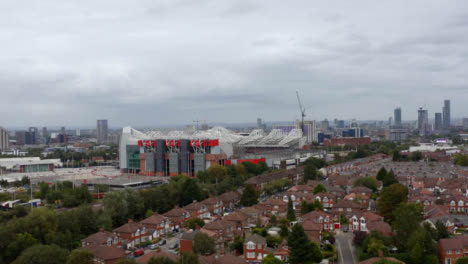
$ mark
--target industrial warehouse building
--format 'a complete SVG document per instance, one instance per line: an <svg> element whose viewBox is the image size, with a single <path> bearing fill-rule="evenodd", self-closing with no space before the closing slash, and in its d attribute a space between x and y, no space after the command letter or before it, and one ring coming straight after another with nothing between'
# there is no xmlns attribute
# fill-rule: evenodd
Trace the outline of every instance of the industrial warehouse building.
<svg viewBox="0 0 468 264"><path fill-rule="evenodd" d="M0 172L5 173L12 172L31 173L36 172L40 172L53 171L57 167L62 167L62 162L58 159L46 159L42 160L38 157L25 157L23 158L4 158L0 159Z"/></svg>

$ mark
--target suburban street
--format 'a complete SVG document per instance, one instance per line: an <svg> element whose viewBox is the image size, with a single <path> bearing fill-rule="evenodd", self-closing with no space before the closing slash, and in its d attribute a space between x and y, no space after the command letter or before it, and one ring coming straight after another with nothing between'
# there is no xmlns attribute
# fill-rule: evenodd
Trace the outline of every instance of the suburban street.
<svg viewBox="0 0 468 264"><path fill-rule="evenodd" d="M335 237L336 239L336 245L338 257L338 263L341 264L354 264L358 263L355 253L355 249L352 243L353 238L353 234L351 233L345 233L341 231L339 231Z"/></svg>

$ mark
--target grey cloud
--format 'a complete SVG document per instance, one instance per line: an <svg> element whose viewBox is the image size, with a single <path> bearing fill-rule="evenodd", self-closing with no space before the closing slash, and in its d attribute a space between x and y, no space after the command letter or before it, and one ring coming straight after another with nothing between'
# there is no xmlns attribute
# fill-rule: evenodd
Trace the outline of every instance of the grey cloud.
<svg viewBox="0 0 468 264"><path fill-rule="evenodd" d="M349 4L345 2L331 4L327 2L296 1L286 4L282 1L213 1L165 0L149 1L66 1L53 0L40 4L31 0L21 4L6 1L0 4L0 87L3 97L0 106L0 126L53 125L93 125L96 118L109 118L111 126L179 124L191 123L193 119L229 122L253 121L257 116L269 120L292 120L299 117L295 93L299 91L308 110L308 118L320 119L329 118L385 119L395 106L403 106L404 119L415 119L417 107L426 104L430 111L440 111L443 99L453 99L453 116L468 115L464 101L468 100L468 94L463 92L467 82L468 64L466 60L468 49L467 28L462 26L468 6L462 1L451 4L434 1L393 1L383 6L372 1ZM22 8L29 3L30 9Z"/></svg>

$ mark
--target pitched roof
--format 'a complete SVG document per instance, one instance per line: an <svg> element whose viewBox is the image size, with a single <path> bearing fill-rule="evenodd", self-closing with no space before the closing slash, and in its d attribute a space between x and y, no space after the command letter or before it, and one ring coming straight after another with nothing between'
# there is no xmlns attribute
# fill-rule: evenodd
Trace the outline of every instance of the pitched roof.
<svg viewBox="0 0 468 264"><path fill-rule="evenodd" d="M206 205L215 205L221 201L222 203L222 200L218 197L217 197L211 196L213 197L210 197L200 202L203 204Z"/></svg>
<svg viewBox="0 0 468 264"><path fill-rule="evenodd" d="M202 231L196 230L192 232L184 232L181 237L180 240L185 240L192 241L194 239L195 235L201 232Z"/></svg>
<svg viewBox="0 0 468 264"><path fill-rule="evenodd" d="M107 242L109 238L113 238L114 234L110 232L106 231L100 231L98 232L93 234L81 240L83 242L86 244L90 244L99 245L107 243Z"/></svg>
<svg viewBox="0 0 468 264"><path fill-rule="evenodd" d="M197 210L197 211L207 206L202 203L198 202L194 201L196 202L193 202L185 206L184 209L192 211Z"/></svg>
<svg viewBox="0 0 468 264"><path fill-rule="evenodd" d="M238 192L232 191L228 192L227 192L219 196L219 198L224 202L222 203L227 203L232 202L239 201L241 196Z"/></svg>
<svg viewBox="0 0 468 264"><path fill-rule="evenodd" d="M225 230L228 228L233 226L233 223L230 222L225 220L218 220L210 223L205 224L203 227L204 229L211 230Z"/></svg>
<svg viewBox="0 0 468 264"><path fill-rule="evenodd" d="M440 245L442 249L447 250L462 249L467 246L468 246L468 236L460 236L456 238L447 239L443 239L439 240L439 245Z"/></svg>
<svg viewBox="0 0 468 264"><path fill-rule="evenodd" d="M177 255L167 252L159 252L153 251L136 259L136 262L139 263L145 263L149 262L152 258L159 258L163 257L168 258L174 261L177 261L179 257Z"/></svg>
<svg viewBox="0 0 468 264"><path fill-rule="evenodd" d="M134 233L138 230L141 230L145 227L139 223L136 223L130 220L128 223L121 226L113 230L118 233Z"/></svg>
<svg viewBox="0 0 468 264"><path fill-rule="evenodd" d="M182 208L174 208L169 211L163 214L164 216L169 217L184 217L187 212L188 211Z"/></svg>
<svg viewBox="0 0 468 264"><path fill-rule="evenodd" d="M233 213L228 215L224 217L224 220L228 221L232 221L241 222L246 220L247 218L247 216L240 212L235 212Z"/></svg>
<svg viewBox="0 0 468 264"><path fill-rule="evenodd" d="M251 235L245 239L245 243L250 242L250 241L255 243L256 244L266 244L266 239L263 237L257 234L253 234Z"/></svg>
<svg viewBox="0 0 468 264"><path fill-rule="evenodd" d="M125 257L125 256L124 252L122 248L113 246L97 245L90 245L83 247L88 250L92 251L97 258L105 260L110 260L119 259Z"/></svg>
<svg viewBox="0 0 468 264"><path fill-rule="evenodd" d="M169 219L165 216L157 214L159 213L154 213L153 215L141 221L140 220L140 224L145 224L158 225L163 222L168 220Z"/></svg>
<svg viewBox="0 0 468 264"><path fill-rule="evenodd" d="M387 223L383 221L369 221L371 222L367 223L367 229L371 231L376 231L381 233L385 235L391 235L392 231L392 230L391 226Z"/></svg>

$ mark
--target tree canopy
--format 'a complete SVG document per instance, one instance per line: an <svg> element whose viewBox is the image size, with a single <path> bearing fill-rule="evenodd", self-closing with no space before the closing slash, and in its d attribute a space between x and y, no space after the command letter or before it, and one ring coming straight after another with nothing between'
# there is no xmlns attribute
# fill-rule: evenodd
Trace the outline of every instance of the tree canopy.
<svg viewBox="0 0 468 264"><path fill-rule="evenodd" d="M246 206L251 206L258 203L258 194L254 187L251 185L247 185L243 191L241 198L241 202L240 200L241 205Z"/></svg>

